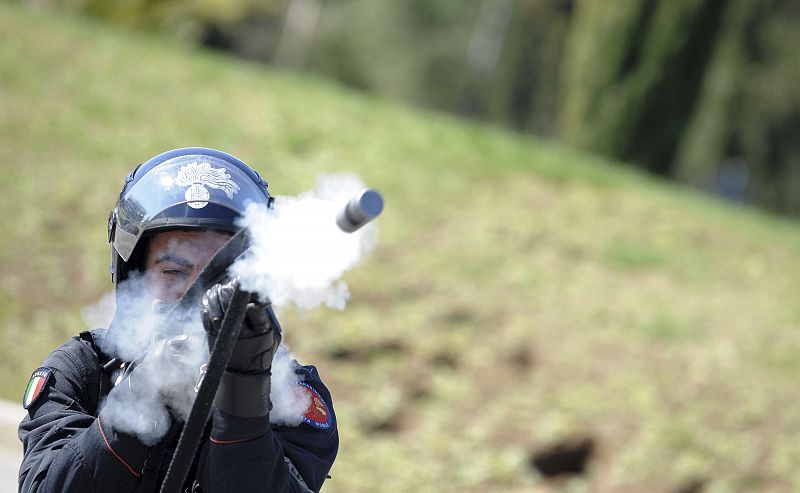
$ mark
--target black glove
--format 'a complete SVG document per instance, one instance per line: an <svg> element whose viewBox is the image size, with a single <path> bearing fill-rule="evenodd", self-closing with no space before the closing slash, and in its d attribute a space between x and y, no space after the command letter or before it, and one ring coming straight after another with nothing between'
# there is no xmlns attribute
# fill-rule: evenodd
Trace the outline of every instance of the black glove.
<svg viewBox="0 0 800 493"><path fill-rule="evenodd" d="M245 318L230 360L222 378L215 400L216 407L229 414L242 417L256 417L269 415L270 370L274 354L281 340L280 332L274 329L267 311L271 304L259 302L254 294L247 306ZM222 284L216 284L206 291L202 299L202 322L208 336L209 349L212 350L234 292L239 287L235 280Z"/></svg>

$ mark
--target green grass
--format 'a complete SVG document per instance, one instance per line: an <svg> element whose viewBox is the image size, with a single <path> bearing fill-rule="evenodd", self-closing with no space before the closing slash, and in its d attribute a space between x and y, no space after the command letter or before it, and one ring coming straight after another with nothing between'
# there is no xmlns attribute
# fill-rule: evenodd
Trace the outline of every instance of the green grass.
<svg viewBox="0 0 800 493"><path fill-rule="evenodd" d="M794 302L800 291L800 227L749 209L729 206L577 151L353 93L330 84L80 20L30 12L0 2L0 227L0 372L0 395L18 401L29 374L53 347L84 328L80 311L110 289L105 225L124 175L138 162L173 146L202 145L231 151L265 174L277 194L293 194L313 187L318 173L354 172L387 197L378 251L347 278L354 298L344 313L318 311L306 317L285 314L286 340L302 361L316 364L333 391L343 444L325 491L673 491L698 479L712 492L800 490L796 377L800 368L800 310ZM585 475L549 482L529 466L533 452L576 435L592 437L597 445Z"/></svg>

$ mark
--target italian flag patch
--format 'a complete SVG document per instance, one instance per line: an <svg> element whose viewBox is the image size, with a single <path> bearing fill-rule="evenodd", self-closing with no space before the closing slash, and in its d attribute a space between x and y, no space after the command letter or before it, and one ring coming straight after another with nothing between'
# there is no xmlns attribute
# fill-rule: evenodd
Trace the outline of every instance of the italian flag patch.
<svg viewBox="0 0 800 493"><path fill-rule="evenodd" d="M23 399L23 406L25 409L29 409L41 394L53 373L53 369L42 367L33 372L27 386Z"/></svg>

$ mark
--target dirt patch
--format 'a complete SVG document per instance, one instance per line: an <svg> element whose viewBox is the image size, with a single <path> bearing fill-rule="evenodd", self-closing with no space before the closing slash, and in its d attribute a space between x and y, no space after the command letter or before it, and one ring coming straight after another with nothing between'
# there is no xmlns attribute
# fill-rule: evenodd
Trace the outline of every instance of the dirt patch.
<svg viewBox="0 0 800 493"><path fill-rule="evenodd" d="M582 475L586 472L589 463L596 449L596 442L594 438L587 436L577 436L537 449L531 454L530 463L532 467L545 477L552 478L565 476Z"/></svg>
<svg viewBox="0 0 800 493"><path fill-rule="evenodd" d="M678 487L673 493L701 493L705 490L705 486L707 481L703 478L695 478L688 481L684 484Z"/></svg>

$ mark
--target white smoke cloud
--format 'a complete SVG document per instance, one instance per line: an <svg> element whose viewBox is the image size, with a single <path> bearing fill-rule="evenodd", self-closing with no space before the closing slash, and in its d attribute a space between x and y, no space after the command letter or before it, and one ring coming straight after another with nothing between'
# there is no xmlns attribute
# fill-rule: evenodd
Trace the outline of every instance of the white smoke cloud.
<svg viewBox="0 0 800 493"><path fill-rule="evenodd" d="M301 389L295 370L299 365L285 346L281 344L276 353L272 363L271 376L270 400L273 406L270 412L270 423L290 426L298 426L302 421L302 416L311 404L309 395Z"/></svg>
<svg viewBox="0 0 800 493"><path fill-rule="evenodd" d="M293 306L301 310L309 310L324 305L332 309L343 310L349 298L349 290L341 278L344 273L359 263L362 258L374 248L377 238L377 228L373 221L354 233L345 233L336 226L336 215L346 204L349 199L365 186L352 175L325 175L319 179L317 189L295 197L277 197L273 209L268 211L264 205L250 204L241 223L250 229L251 253L234 264L229 270L232 275L239 277L242 288L259 294L263 299L269 298L278 310Z"/></svg>
<svg viewBox="0 0 800 493"><path fill-rule="evenodd" d="M170 325L165 324L165 317L157 312L143 276L134 275L118 286L116 296L117 312L103 342L103 352L126 362L135 362L135 373L127 375L124 367L111 376L115 385L104 404L103 412L119 431L134 435L147 445L155 444L169 429L174 415L183 420L187 418L196 394L194 389L200 374L200 366L208 360L206 336L198 314L170 317ZM172 342L167 348L163 345L168 341Z"/></svg>
<svg viewBox="0 0 800 493"><path fill-rule="evenodd" d="M116 309L115 292L110 292L103 295L97 303L84 307L81 313L86 326L90 328L97 328L108 327L112 320Z"/></svg>
<svg viewBox="0 0 800 493"><path fill-rule="evenodd" d="M250 229L251 247L249 253L230 267L229 272L239 278L242 289L257 293L263 301L269 299L277 310L293 307L299 310L310 310L324 305L332 309L343 310L349 298L349 290L340 277L373 249L377 239L377 228L373 222L353 233L343 233L335 224L336 215L349 199L365 187L357 178L347 175L321 176L316 190L294 197L277 197L273 210L251 204L242 220L242 225ZM208 361L208 350L204 331L197 312L180 318L181 322L166 328L153 308L152 299L141 276L133 276L118 286L116 295L107 295L97 304L84 310L84 317L90 326L105 326L113 314L115 298L117 309L103 347L106 353L123 361L140 361L132 380L120 380L106 399L103 411L118 430L135 435L145 444L155 444L171 427L171 413L183 420L187 417L196 394L195 389L202 364ZM271 423L297 426L310 403L307 393L298 386L297 363L283 343L273 359L270 396L273 406L270 416ZM181 358L159 358L156 350L165 339L181 334L189 336L183 343Z"/></svg>

